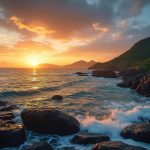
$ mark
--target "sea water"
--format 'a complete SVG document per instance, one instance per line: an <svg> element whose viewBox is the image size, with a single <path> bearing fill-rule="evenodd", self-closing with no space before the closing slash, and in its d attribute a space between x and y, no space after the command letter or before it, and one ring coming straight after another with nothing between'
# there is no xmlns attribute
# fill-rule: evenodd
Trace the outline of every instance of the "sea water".
<svg viewBox="0 0 150 150"><path fill-rule="evenodd" d="M121 79L96 78L91 76L78 76L74 73L78 71L91 72L86 70L80 69L0 69L0 100L9 101L17 105L20 109L15 110L14 113L16 117L14 121L17 123L21 123L20 112L25 108L29 108L34 107L38 108L42 107L53 108L60 110L69 114L76 118L80 121L80 126L81 132L98 133L109 135L112 141L122 141L128 144L145 147L145 148L150 149L150 144L140 142L136 142L130 139L125 139L120 136L120 131L125 127L130 124L134 122L139 122L142 120L139 118L150 119L150 98L147 98L138 94L133 90L127 88L123 88L117 87L117 83L121 82ZM39 141L46 141L50 143L54 148L59 150L63 150L63 147L74 147L78 150L90 150L92 147L92 145L88 145L84 146L80 145L74 145L70 143L70 139L72 139L74 135L61 137L62 136L50 135L41 135L28 131L26 131L27 140L20 146L16 148L3 148L3 150L21 150L27 146ZM51 97L57 94L64 96L64 100L60 102L51 100Z"/></svg>

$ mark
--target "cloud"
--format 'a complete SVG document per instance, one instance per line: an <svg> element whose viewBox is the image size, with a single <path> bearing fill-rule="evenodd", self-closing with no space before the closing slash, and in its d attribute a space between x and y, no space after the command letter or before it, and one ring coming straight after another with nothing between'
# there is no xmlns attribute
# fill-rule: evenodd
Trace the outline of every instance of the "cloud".
<svg viewBox="0 0 150 150"><path fill-rule="evenodd" d="M129 18L134 17L139 15L145 7L146 6L149 4L150 4L150 1L148 0L121 0L120 4L117 11L118 16L122 18Z"/></svg>
<svg viewBox="0 0 150 150"><path fill-rule="evenodd" d="M0 43L1 46L11 46L16 47L16 51L21 53L25 53L30 51L34 51L35 53L42 52L50 53L50 55L58 55L65 58L63 60L70 60L76 55L87 59L91 57L98 59L98 57L104 60L104 56L109 58L115 56L128 49L133 43L142 38L149 36L150 23L148 14L150 13L148 6L150 4L150 0L10 0L0 0L0 36L3 37ZM54 60L56 56L52 59ZM26 50L31 49L33 50Z"/></svg>
<svg viewBox="0 0 150 150"><path fill-rule="evenodd" d="M3 46L13 46L17 44L18 42L23 40L23 36L19 33L14 31L11 31L7 29L4 27L0 27L0 37L1 41L0 39L0 45Z"/></svg>
<svg viewBox="0 0 150 150"><path fill-rule="evenodd" d="M104 32L102 33L108 32L109 29L106 27L101 27L99 22L95 22L97 23L93 23L93 25L92 25L95 30L97 31Z"/></svg>
<svg viewBox="0 0 150 150"><path fill-rule="evenodd" d="M99 5L99 2L101 1L97 0L86 0L89 5Z"/></svg>
<svg viewBox="0 0 150 150"><path fill-rule="evenodd" d="M76 38L62 39L48 38L44 36L38 36L31 39L36 42L46 43L50 45L51 45L52 49L55 50L56 53L63 52L61 51L66 51L74 47L78 47L82 46L87 45L94 39L92 38L82 39Z"/></svg>
<svg viewBox="0 0 150 150"><path fill-rule="evenodd" d="M33 32L39 35L44 35L54 33L54 31L51 31L46 29L42 26L32 25L34 24L29 24L29 25L25 23L20 19L15 16L13 16L9 19L12 21L16 24L18 28L22 30L25 29L31 32Z"/></svg>

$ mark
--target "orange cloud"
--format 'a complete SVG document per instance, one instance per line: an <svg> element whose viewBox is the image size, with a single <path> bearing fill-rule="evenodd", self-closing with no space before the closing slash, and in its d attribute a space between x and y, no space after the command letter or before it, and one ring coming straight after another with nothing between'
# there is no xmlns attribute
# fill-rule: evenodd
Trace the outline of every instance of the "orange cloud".
<svg viewBox="0 0 150 150"><path fill-rule="evenodd" d="M104 32L102 33L108 32L109 29L106 27L101 27L99 22L95 22L97 23L93 23L93 25L92 25L95 30L97 31Z"/></svg>
<svg viewBox="0 0 150 150"><path fill-rule="evenodd" d="M15 16L13 16L9 19L12 21L18 26L18 28L22 30L25 29L31 32L33 32L39 35L42 35L54 33L56 31L50 30L49 30L41 26L37 26L32 24L29 25L25 23L20 19Z"/></svg>

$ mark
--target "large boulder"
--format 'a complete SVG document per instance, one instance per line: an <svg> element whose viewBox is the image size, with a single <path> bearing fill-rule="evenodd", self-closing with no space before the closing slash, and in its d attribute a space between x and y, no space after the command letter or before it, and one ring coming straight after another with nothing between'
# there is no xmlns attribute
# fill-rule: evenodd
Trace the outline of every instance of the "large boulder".
<svg viewBox="0 0 150 150"><path fill-rule="evenodd" d="M121 135L123 137L127 139L129 139L129 138L134 140L143 142L148 143L150 143L150 123L140 123L138 124L133 124L128 126L124 129L122 130Z"/></svg>
<svg viewBox="0 0 150 150"><path fill-rule="evenodd" d="M60 95L54 95L54 97L53 95L51 99L54 100L59 100L59 101L63 100L63 97Z"/></svg>
<svg viewBox="0 0 150 150"><path fill-rule="evenodd" d="M100 134L86 133L81 133L77 135L71 140L72 143L77 144L95 144L99 142L108 141L110 140L109 136Z"/></svg>
<svg viewBox="0 0 150 150"><path fill-rule="evenodd" d="M115 72L110 70L104 70L106 71L102 70L96 70L92 71L92 76L97 77L111 78L117 78L117 76Z"/></svg>
<svg viewBox="0 0 150 150"><path fill-rule="evenodd" d="M51 109L46 109L42 108L40 109L26 109L21 112L21 117L24 124L27 129L38 133L49 134L55 134L65 136L63 135L68 135L76 133L80 130L79 126L80 126L79 122L74 118L73 117L62 112L57 110Z"/></svg>
<svg viewBox="0 0 150 150"><path fill-rule="evenodd" d="M44 142L38 142L33 144L33 145L26 148L23 150L54 150L51 145L46 142L42 141Z"/></svg>
<svg viewBox="0 0 150 150"><path fill-rule="evenodd" d="M93 146L92 150L148 150L146 149L138 146L134 146L126 144L122 142L116 141L109 141L111 142L105 141L107 142L102 142L98 143Z"/></svg>
<svg viewBox="0 0 150 150"><path fill-rule="evenodd" d="M0 121L0 147L16 147L23 143L26 138L25 135L24 127L21 125L15 124L11 124L5 121L1 120Z"/></svg>

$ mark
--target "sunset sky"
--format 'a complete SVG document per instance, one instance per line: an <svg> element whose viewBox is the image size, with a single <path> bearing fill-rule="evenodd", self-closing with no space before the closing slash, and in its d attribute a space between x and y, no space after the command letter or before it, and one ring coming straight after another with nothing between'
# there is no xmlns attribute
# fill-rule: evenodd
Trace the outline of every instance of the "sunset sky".
<svg viewBox="0 0 150 150"><path fill-rule="evenodd" d="M136 42L141 39L150 36L150 0L0 0L0 67L28 67L37 63L47 63L63 65L71 63L75 61L82 60L88 61L93 60L101 62L107 61L117 56L125 51Z"/></svg>

